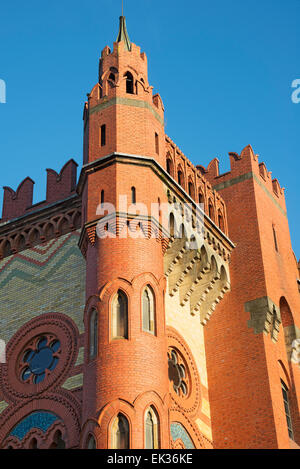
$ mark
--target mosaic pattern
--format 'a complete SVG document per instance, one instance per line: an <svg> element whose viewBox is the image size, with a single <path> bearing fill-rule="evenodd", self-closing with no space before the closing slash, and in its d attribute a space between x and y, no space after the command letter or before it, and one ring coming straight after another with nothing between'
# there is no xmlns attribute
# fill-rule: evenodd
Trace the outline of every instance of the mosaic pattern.
<svg viewBox="0 0 300 469"><path fill-rule="evenodd" d="M44 313L58 312L69 316L75 322L81 334L83 330L83 314L85 303L85 261L78 247L79 232L77 231L48 242L44 245L26 250L0 261L0 324L1 338L7 343L21 326L32 319Z"/></svg>
<svg viewBox="0 0 300 469"><path fill-rule="evenodd" d="M178 439L181 439L184 444L186 450L187 449L195 449L195 447L191 439L188 434L184 428L180 423L176 422L171 424L171 436L174 442Z"/></svg>
<svg viewBox="0 0 300 469"><path fill-rule="evenodd" d="M16 437L20 441L22 441L29 431L34 428L41 430L44 434L53 424L53 423L60 420L56 415L48 412L41 411L39 412L35 412L31 414L24 419L19 423L17 425L11 432L10 436Z"/></svg>

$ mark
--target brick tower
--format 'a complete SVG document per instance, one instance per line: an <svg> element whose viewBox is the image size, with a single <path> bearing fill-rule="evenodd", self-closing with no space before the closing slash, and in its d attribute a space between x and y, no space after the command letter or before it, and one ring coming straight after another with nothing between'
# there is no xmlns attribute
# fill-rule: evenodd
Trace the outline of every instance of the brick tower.
<svg viewBox="0 0 300 469"><path fill-rule="evenodd" d="M300 401L299 361L294 359L296 352L292 347L299 343L299 321L297 316L300 306L297 281L298 273L296 259L291 246L284 193L277 180L272 178L264 163L260 162L249 144L240 154L230 153L231 171L220 175L218 159L213 160L203 174L220 193L225 200L228 212L229 236L236 246L231 257L231 291L219 306L205 330L209 392L211 408L214 444L216 448L289 448L300 442L299 413Z"/></svg>
<svg viewBox="0 0 300 469"><path fill-rule="evenodd" d="M88 96L84 111L84 164L79 185L83 200L83 218L81 248L86 260L85 359L84 369L83 424L85 428L82 437L82 445L95 445L99 448L113 448L120 447L143 448L148 445L144 440L144 425L160 426L160 435L153 433L152 438L161 440L152 442L152 447L169 447L167 394L168 395L167 351L164 316L164 280L162 242L159 236L151 238L151 233L160 230L159 215L150 217L151 203L163 202L165 196L161 181L155 172L155 161L164 166L164 109L159 95L152 96L152 88L148 83L146 55L129 40L124 17L122 15L118 37L112 52L107 46L102 52L99 68L99 81ZM107 224L100 224L105 210L100 210L108 203L115 207L116 211ZM149 214L140 214L139 203L145 204ZM149 308L148 325L143 313L143 308ZM89 443L90 431L94 438ZM125 209L121 205L125 199Z"/></svg>
<svg viewBox="0 0 300 469"><path fill-rule="evenodd" d="M39 449L69 448L128 449L300 448L300 375L299 268L292 250L283 189L248 145L240 154L230 153L231 171L219 175L219 161L215 159L206 167L194 166L164 131L164 110L161 98L148 83L146 55L129 40L124 16L120 17L119 34L112 51L105 46L100 58L98 83L93 88L84 107L84 134L83 167L76 187L76 161L68 160L59 173L48 168L46 200L32 205L34 181L28 177L15 190L5 186L0 231L0 448Z"/></svg>

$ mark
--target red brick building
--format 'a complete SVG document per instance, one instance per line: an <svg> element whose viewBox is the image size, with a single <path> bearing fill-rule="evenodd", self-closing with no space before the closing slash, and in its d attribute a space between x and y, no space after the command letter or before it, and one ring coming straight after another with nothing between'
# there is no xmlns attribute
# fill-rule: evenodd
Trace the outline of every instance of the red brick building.
<svg viewBox="0 0 300 469"><path fill-rule="evenodd" d="M5 186L0 233L0 362L0 448L188 448L297 448L300 443L300 307L298 266L291 244L283 189L248 145L240 153L230 153L231 171L220 175L216 158L206 167L193 165L164 131L164 108L162 100L148 82L147 57L129 38L124 17L120 17L119 36L112 49L105 47L100 57L99 78L84 106L84 134L83 165L77 182L77 164L70 159L59 173L47 168L46 200L32 206L33 181L27 177L15 191Z"/></svg>

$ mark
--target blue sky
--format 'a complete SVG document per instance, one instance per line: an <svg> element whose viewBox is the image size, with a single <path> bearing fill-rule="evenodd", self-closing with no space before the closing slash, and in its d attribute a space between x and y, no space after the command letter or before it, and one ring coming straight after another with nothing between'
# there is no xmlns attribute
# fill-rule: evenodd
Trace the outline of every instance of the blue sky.
<svg viewBox="0 0 300 469"><path fill-rule="evenodd" d="M216 156L220 159L221 172L229 170L228 151L240 152L249 143L285 189L293 247L298 258L300 257L299 220L299 149L300 105L291 102L291 82L300 77L300 37L299 30L300 0L214 0L181 2L177 0L123 0L130 38L147 53L149 66L149 81L162 96L166 110L166 131L193 163L205 165ZM7 104L0 104L0 147L1 163L0 186L8 185L14 189L28 175L36 181L34 203L45 199L46 168L52 168L58 171L71 156L80 164L82 160L82 110L86 95L97 81L98 58L104 46L111 45L116 38L122 0L62 0L51 2L42 0L15 1L1 4L0 53L0 79L5 80L7 87Z"/></svg>

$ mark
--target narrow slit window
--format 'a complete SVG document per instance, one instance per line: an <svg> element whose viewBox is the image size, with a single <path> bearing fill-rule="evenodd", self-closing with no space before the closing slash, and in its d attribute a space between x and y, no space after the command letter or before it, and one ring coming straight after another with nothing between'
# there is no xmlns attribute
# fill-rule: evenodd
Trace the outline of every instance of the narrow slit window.
<svg viewBox="0 0 300 469"><path fill-rule="evenodd" d="M188 190L190 197L194 198L195 194L194 188L194 184L190 181L188 185Z"/></svg>
<svg viewBox="0 0 300 469"><path fill-rule="evenodd" d="M106 145L106 126L105 124L101 126L101 145L102 147Z"/></svg>
<svg viewBox="0 0 300 469"><path fill-rule="evenodd" d="M224 219L222 214L219 210L218 215L218 224L220 229L224 232Z"/></svg>
<svg viewBox="0 0 300 469"><path fill-rule="evenodd" d="M94 359L97 355L98 343L98 320L97 311L93 308L90 318L90 329L89 334L90 332L90 359Z"/></svg>
<svg viewBox="0 0 300 469"><path fill-rule="evenodd" d="M274 225L273 227L273 235L274 241L275 249L278 253L278 245L276 231Z"/></svg>
<svg viewBox="0 0 300 469"><path fill-rule="evenodd" d="M172 163L170 159L167 159L167 170L168 174L172 175L171 174L172 168Z"/></svg>
<svg viewBox="0 0 300 469"><path fill-rule="evenodd" d="M210 219L214 221L214 208L212 203L210 200L209 205L209 215Z"/></svg>
<svg viewBox="0 0 300 469"><path fill-rule="evenodd" d="M136 189L137 188L133 187L131 189L131 202L132 204L136 204Z"/></svg>
<svg viewBox="0 0 300 469"><path fill-rule="evenodd" d="M178 170L177 176L178 178L178 182L180 186L181 184L182 188L184 184L183 178L183 174L181 170Z"/></svg>
<svg viewBox="0 0 300 469"><path fill-rule="evenodd" d="M284 382L282 381L281 380L282 393L285 411L286 418L288 431L289 437L292 439L294 439L293 433L292 422L290 412L289 398L288 394L288 390Z"/></svg>
<svg viewBox="0 0 300 469"><path fill-rule="evenodd" d="M159 153L159 136L156 132L155 134L155 150L158 155Z"/></svg>

